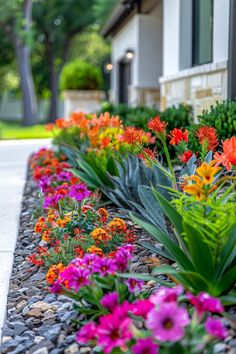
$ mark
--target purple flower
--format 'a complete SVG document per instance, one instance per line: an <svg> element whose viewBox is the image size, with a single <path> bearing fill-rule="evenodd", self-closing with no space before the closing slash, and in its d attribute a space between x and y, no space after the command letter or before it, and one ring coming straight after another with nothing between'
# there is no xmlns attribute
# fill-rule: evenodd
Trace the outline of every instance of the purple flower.
<svg viewBox="0 0 236 354"><path fill-rule="evenodd" d="M187 294L187 298L190 302L195 308L199 316L206 312L220 313L224 311L224 308L219 299L212 297L208 294L204 292L202 292L195 296L190 293Z"/></svg>
<svg viewBox="0 0 236 354"><path fill-rule="evenodd" d="M52 293L56 293L55 294L60 292L62 287L61 284L60 280L58 280L54 282L50 290Z"/></svg>
<svg viewBox="0 0 236 354"><path fill-rule="evenodd" d="M116 252L115 259L116 264L119 271L123 272L127 269L128 265L128 261L132 258L133 246L134 245L124 245L126 246L119 247L118 251Z"/></svg>
<svg viewBox="0 0 236 354"><path fill-rule="evenodd" d="M101 300L100 299L100 304L104 307L109 311L111 312L117 307L119 299L118 294L117 292L112 292L103 296Z"/></svg>
<svg viewBox="0 0 236 354"><path fill-rule="evenodd" d="M178 306L174 301L169 303L163 303L159 309L153 309L148 313L147 318L146 324L147 328L151 330L153 334L154 338L162 342L168 341L175 342L181 339L184 335L184 327L188 325L190 321L187 310L183 308L178 307Z"/></svg>
<svg viewBox="0 0 236 354"><path fill-rule="evenodd" d="M85 184L82 183L80 184L71 185L69 195L72 198L76 199L77 201L81 201L89 197L91 193L88 189Z"/></svg>
<svg viewBox="0 0 236 354"><path fill-rule="evenodd" d="M57 204L59 200L63 198L62 195L58 194L56 195L52 195L45 197L43 205L43 208L48 208L55 207Z"/></svg>
<svg viewBox="0 0 236 354"><path fill-rule="evenodd" d="M114 260L109 258L99 257L99 258L95 264L93 266L93 272L98 273L103 276L109 274L114 274L117 269L116 265Z"/></svg>
<svg viewBox="0 0 236 354"><path fill-rule="evenodd" d="M213 337L215 337L221 340L225 339L227 337L228 333L227 329L224 326L221 320L220 319L216 319L212 317L208 317L205 324L205 328L208 333L209 334Z"/></svg>
<svg viewBox="0 0 236 354"><path fill-rule="evenodd" d="M132 278L129 278L129 279L124 282L127 284L127 285L130 292L133 293L139 292L141 291L144 284L144 281Z"/></svg>
<svg viewBox="0 0 236 354"><path fill-rule="evenodd" d="M61 171L57 176L58 181L69 181L73 174L71 172L67 171Z"/></svg>
<svg viewBox="0 0 236 354"><path fill-rule="evenodd" d="M159 346L155 343L149 338L145 338L143 339L139 339L134 346L131 347L132 351L132 353L137 354L158 354L159 352Z"/></svg>
<svg viewBox="0 0 236 354"><path fill-rule="evenodd" d="M90 273L89 271L85 269L81 269L77 268L72 265L69 265L64 271L60 273L61 280L67 282L69 287L74 289L77 291L83 286L87 285L90 283L89 278Z"/></svg>
<svg viewBox="0 0 236 354"><path fill-rule="evenodd" d="M89 322L80 328L80 329L76 334L76 341L79 343L86 344L92 340L94 340L96 337L96 324L93 322Z"/></svg>
<svg viewBox="0 0 236 354"><path fill-rule="evenodd" d="M153 304L158 305L159 305L166 302L176 302L178 298L178 296L182 294L183 292L183 287L179 285L176 286L172 288L170 288L163 286L158 289L151 297L150 300Z"/></svg>

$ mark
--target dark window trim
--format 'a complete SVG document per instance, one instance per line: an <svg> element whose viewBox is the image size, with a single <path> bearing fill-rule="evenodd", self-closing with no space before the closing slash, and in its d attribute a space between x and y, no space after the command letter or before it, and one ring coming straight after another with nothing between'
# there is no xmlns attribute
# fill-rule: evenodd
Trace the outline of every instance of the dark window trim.
<svg viewBox="0 0 236 354"><path fill-rule="evenodd" d="M211 49L211 57L209 61L207 61L200 63L194 63L194 59L195 39L195 27L196 29L195 23L196 17L195 19L194 13L195 5L194 7L194 2L199 0L192 0L192 67L194 67L202 65L209 64L213 62L213 55L214 47L213 49L214 41L213 43L214 39L214 0L210 0L212 1L212 17L211 36L211 40L212 44Z"/></svg>

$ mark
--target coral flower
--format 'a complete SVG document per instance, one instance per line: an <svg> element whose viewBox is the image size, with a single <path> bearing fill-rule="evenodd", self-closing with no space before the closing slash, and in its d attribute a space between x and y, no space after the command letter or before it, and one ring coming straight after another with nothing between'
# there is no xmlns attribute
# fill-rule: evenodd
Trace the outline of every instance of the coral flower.
<svg viewBox="0 0 236 354"><path fill-rule="evenodd" d="M159 346L155 343L153 342L151 338L146 338L142 339L139 339L136 343L136 344L131 347L132 351L132 353L137 354L158 354L159 352Z"/></svg>
<svg viewBox="0 0 236 354"><path fill-rule="evenodd" d="M169 132L171 133L167 136L170 137L170 144L173 145L178 145L183 141L187 143L188 141L188 130L178 129L179 128L175 128Z"/></svg>
<svg viewBox="0 0 236 354"><path fill-rule="evenodd" d="M183 154L178 155L178 158L181 162L186 163L190 160L193 155L193 152L190 150L185 151Z"/></svg>
<svg viewBox="0 0 236 354"><path fill-rule="evenodd" d="M163 121L161 121L160 116L156 116L156 117L149 121L148 124L148 128L158 134L160 134L165 135L166 133L165 129L167 125L167 123Z"/></svg>
<svg viewBox="0 0 236 354"><path fill-rule="evenodd" d="M53 284L58 277L60 272L64 271L66 267L61 263L57 263L59 264L53 265L51 266L48 271L46 275L46 279L49 284Z"/></svg>
<svg viewBox="0 0 236 354"><path fill-rule="evenodd" d="M154 309L149 312L147 316L146 327L152 331L154 338L162 342L168 341L175 342L183 338L184 334L184 327L188 325L190 321L187 310L183 308L178 307L178 306L174 301L169 303L163 303L159 309Z"/></svg>
<svg viewBox="0 0 236 354"><path fill-rule="evenodd" d="M205 162L202 163L201 166L196 169L197 174L201 177L202 177L202 181L206 184L211 184L213 181L216 174L220 169L221 168L217 167L214 166L215 162L214 160L209 164Z"/></svg>
<svg viewBox="0 0 236 354"><path fill-rule="evenodd" d="M152 149L147 148L143 148L141 153L138 156L140 159L145 160L148 158L152 160L155 160L157 155L156 149L150 150Z"/></svg>
<svg viewBox="0 0 236 354"><path fill-rule="evenodd" d="M213 127L203 126L205 127L200 127L196 133L196 135L198 139L200 145L205 146L205 147L209 152L209 150L214 151L216 148L218 144L218 140L216 131Z"/></svg>
<svg viewBox="0 0 236 354"><path fill-rule="evenodd" d="M223 143L223 154L215 153L214 158L217 162L217 164L221 164L226 167L227 170L231 170L232 168L232 166L236 166L236 137L234 136L229 139L226 139Z"/></svg>
<svg viewBox="0 0 236 354"><path fill-rule="evenodd" d="M212 317L208 317L205 324L205 328L208 333L209 334L213 337L217 338L218 339L223 340L227 337L228 333L227 329L224 326L221 320L220 319L216 319Z"/></svg>

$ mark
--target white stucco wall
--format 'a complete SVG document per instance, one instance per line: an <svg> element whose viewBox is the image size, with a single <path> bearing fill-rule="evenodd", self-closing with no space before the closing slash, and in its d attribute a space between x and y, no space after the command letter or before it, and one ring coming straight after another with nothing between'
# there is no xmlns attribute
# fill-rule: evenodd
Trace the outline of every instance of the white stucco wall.
<svg viewBox="0 0 236 354"><path fill-rule="evenodd" d="M179 70L179 38L180 16L180 0L163 0L163 20L164 24L163 29L163 75L166 76L176 74Z"/></svg>
<svg viewBox="0 0 236 354"><path fill-rule="evenodd" d="M229 6L230 0L214 0L213 21L213 62L219 62L224 61L228 59L228 44L229 22Z"/></svg>
<svg viewBox="0 0 236 354"><path fill-rule="evenodd" d="M162 9L162 2L161 1L151 14L143 15L139 15L139 61L138 65L139 69L138 73L139 77L138 82L139 86L144 87L157 87L159 84L159 78L162 74L162 50L163 32Z"/></svg>

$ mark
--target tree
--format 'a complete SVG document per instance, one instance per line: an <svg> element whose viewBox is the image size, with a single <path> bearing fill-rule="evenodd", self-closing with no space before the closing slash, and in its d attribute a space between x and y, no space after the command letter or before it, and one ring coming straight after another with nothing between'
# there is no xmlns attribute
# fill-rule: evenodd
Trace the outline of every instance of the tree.
<svg viewBox="0 0 236 354"><path fill-rule="evenodd" d="M23 97L23 119L22 123L27 126L35 124L36 122L37 104L30 62L31 47L30 45L32 14L32 0L20 0L10 1L0 0L0 27L11 42L15 50L19 73L20 74L21 86Z"/></svg>
<svg viewBox="0 0 236 354"><path fill-rule="evenodd" d="M51 97L49 117L49 121L54 121L57 117L58 88L59 84L59 77L62 69L68 58L68 55L72 40L77 34L82 32L89 25L94 22L94 18L93 11L91 11L91 6L93 6L95 0L49 0L35 0L33 11L33 16L38 37L44 44L44 53L49 69L49 73Z"/></svg>
<svg viewBox="0 0 236 354"><path fill-rule="evenodd" d="M101 25L106 21L109 16L109 15L117 3L117 0L96 0L95 4L94 4L93 8L97 22Z"/></svg>

